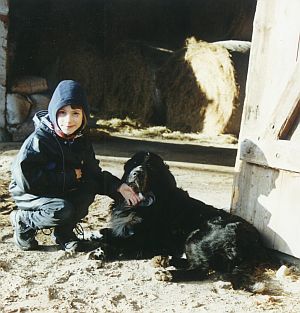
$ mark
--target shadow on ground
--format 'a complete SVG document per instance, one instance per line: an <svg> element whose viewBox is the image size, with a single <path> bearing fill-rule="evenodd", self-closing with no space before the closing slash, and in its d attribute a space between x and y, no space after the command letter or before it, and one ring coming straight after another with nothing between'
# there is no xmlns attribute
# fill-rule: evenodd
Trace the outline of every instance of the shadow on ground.
<svg viewBox="0 0 300 313"><path fill-rule="evenodd" d="M136 152L142 150L147 150L159 154L165 161L170 161L205 164L227 166L234 167L237 152L237 148L227 148L208 146L204 146L196 144L162 142L138 139L109 136L110 137L95 140L93 137L93 142L95 153L100 155L129 158Z"/></svg>

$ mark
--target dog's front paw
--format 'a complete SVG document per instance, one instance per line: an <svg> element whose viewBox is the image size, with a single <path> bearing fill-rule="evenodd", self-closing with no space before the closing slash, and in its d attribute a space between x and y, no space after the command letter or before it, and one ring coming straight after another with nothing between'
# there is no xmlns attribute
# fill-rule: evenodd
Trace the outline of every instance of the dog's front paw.
<svg viewBox="0 0 300 313"><path fill-rule="evenodd" d="M168 256L164 256L158 255L159 256L154 256L151 261L153 267L158 268L156 267L161 267L165 268L169 266L169 258Z"/></svg>
<svg viewBox="0 0 300 313"><path fill-rule="evenodd" d="M172 281L173 277L171 273L172 272L170 272L166 270L160 270L155 273L155 278L159 281L163 281L167 282Z"/></svg>
<svg viewBox="0 0 300 313"><path fill-rule="evenodd" d="M104 261L105 255L103 250L100 247L92 251L87 254L87 259L94 260L99 260Z"/></svg>

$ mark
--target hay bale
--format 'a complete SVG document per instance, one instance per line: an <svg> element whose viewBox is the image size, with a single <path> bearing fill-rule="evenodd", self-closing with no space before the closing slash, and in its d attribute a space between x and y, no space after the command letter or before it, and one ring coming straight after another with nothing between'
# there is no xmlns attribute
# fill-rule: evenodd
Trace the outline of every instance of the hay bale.
<svg viewBox="0 0 300 313"><path fill-rule="evenodd" d="M186 48L175 53L166 64L159 72L159 84L162 96L162 99L166 106L166 126L174 130L178 130L186 132L200 132L211 135L223 134L224 133L238 134L239 122L237 127L231 127L230 122L233 116L240 116L241 109L239 105L239 88L236 83L234 66L231 61L231 57L227 49L221 46L208 43L202 41L198 42L194 39L187 40Z"/></svg>
<svg viewBox="0 0 300 313"><path fill-rule="evenodd" d="M147 63L147 61L143 54L143 45L138 42L119 42L113 50L105 52L95 45L87 44L68 50L61 55L52 66L52 74L48 78L50 85L54 88L60 80L67 79L73 79L79 82L86 91L91 111L99 117L108 118L116 117L123 118L127 116L138 120L143 123L148 123L151 119L153 115L154 79L154 71Z"/></svg>
<svg viewBox="0 0 300 313"><path fill-rule="evenodd" d="M251 46L251 42L247 41L228 40L226 41L221 41L212 43L212 44L219 45L227 49L230 53L231 59L234 67L235 73L235 77L236 83L238 87L239 97L239 104L233 112L224 130L224 133L228 133L238 135L240 130L240 127L242 112L243 105L245 97L245 93L247 76L250 50Z"/></svg>
<svg viewBox="0 0 300 313"><path fill-rule="evenodd" d="M91 111L98 112L103 100L103 88L105 71L104 70L104 60L100 50L96 46L87 44L83 45L79 45L77 48L71 47L63 52L51 66L52 70L48 72L48 81L52 88L55 88L59 81L66 79L72 79L77 81L82 85L86 92Z"/></svg>
<svg viewBox="0 0 300 313"><path fill-rule="evenodd" d="M136 119L144 125L150 122L154 114L155 90L155 72L148 63L142 52L142 44L138 42L122 42L105 58L105 76L103 94L103 104L101 108L101 115L105 118L110 118L114 117L121 118L130 117L128 118Z"/></svg>

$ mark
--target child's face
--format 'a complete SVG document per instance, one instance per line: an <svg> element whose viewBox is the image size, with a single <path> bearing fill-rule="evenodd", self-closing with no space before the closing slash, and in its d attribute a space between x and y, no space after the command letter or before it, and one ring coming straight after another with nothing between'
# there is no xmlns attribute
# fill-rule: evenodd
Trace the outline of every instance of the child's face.
<svg viewBox="0 0 300 313"><path fill-rule="evenodd" d="M71 105L67 105L63 107L57 112L57 124L60 129L63 133L67 135L71 135L77 130L81 127L83 120L83 113L81 108L72 108Z"/></svg>

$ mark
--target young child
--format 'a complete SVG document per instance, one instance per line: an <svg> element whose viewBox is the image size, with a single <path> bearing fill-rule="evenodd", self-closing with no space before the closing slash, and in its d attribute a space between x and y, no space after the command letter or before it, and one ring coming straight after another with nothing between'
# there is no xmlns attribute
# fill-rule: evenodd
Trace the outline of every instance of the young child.
<svg viewBox="0 0 300 313"><path fill-rule="evenodd" d="M141 200L131 187L123 183L116 177L110 173L101 169L95 155L92 145L83 132L86 126L89 110L85 94L82 88L76 81L66 80L59 83L53 94L47 111L40 111L34 116L35 130L24 142L12 166L12 180L10 186L10 191L19 209L11 212L10 217L14 232L14 243L23 250L38 249L38 241L34 238L38 229L54 228L53 237L62 249L70 251L80 250L80 242L73 230L77 223L88 214L88 207L94 200L96 194L106 195L112 197L119 192L130 205L135 205Z"/></svg>

